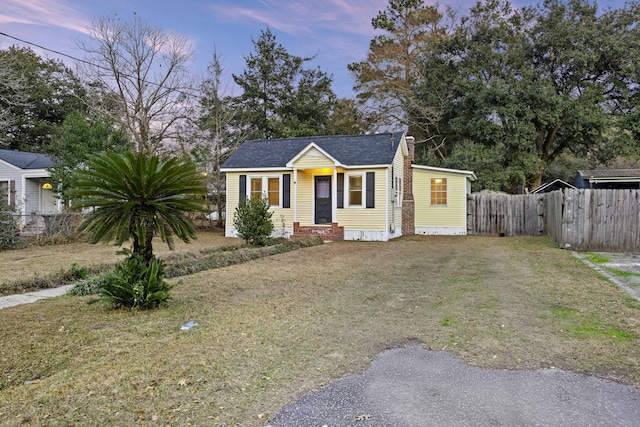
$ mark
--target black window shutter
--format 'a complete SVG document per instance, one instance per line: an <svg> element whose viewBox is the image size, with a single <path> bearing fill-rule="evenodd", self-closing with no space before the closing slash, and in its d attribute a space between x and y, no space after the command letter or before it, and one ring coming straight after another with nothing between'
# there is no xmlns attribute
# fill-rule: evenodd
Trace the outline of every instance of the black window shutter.
<svg viewBox="0 0 640 427"><path fill-rule="evenodd" d="M375 202L374 204L375 198L375 172L366 172L366 208L375 208Z"/></svg>
<svg viewBox="0 0 640 427"><path fill-rule="evenodd" d="M337 208L344 208L344 173L338 173L337 176Z"/></svg>
<svg viewBox="0 0 640 427"><path fill-rule="evenodd" d="M285 208L290 208L290 179L291 175L289 174L284 174L283 177L283 203L282 207Z"/></svg>
<svg viewBox="0 0 640 427"><path fill-rule="evenodd" d="M246 201L246 175L240 175L240 180L239 199L239 203L242 203L245 199Z"/></svg>

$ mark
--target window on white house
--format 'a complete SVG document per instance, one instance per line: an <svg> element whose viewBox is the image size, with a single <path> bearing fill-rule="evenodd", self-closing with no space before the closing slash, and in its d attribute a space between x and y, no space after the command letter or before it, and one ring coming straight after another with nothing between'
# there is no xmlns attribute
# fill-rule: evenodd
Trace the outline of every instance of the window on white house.
<svg viewBox="0 0 640 427"><path fill-rule="evenodd" d="M398 176L397 176L395 177L394 178L394 191L395 201L394 205L397 207L401 207L402 205L402 196L403 198L402 189L402 178Z"/></svg>
<svg viewBox="0 0 640 427"><path fill-rule="evenodd" d="M431 205L447 205L447 178L431 178Z"/></svg>
<svg viewBox="0 0 640 427"><path fill-rule="evenodd" d="M0 197L2 197L1 201L7 203L5 204L10 204L9 186L9 182L7 181L0 181Z"/></svg>
<svg viewBox="0 0 640 427"><path fill-rule="evenodd" d="M364 193L363 184L363 174L359 174L355 175L348 175L348 206L363 206L363 191Z"/></svg>

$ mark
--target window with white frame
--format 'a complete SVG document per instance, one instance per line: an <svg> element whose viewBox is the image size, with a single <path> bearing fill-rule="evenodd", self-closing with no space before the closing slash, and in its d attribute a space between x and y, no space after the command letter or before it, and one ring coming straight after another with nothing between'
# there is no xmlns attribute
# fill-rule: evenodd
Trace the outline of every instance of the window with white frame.
<svg viewBox="0 0 640 427"><path fill-rule="evenodd" d="M349 207L364 207L364 174L347 174L347 201Z"/></svg>
<svg viewBox="0 0 640 427"><path fill-rule="evenodd" d="M431 178L431 206L443 206L447 205L447 178Z"/></svg>
<svg viewBox="0 0 640 427"><path fill-rule="evenodd" d="M252 198L267 198L269 206L280 206L281 181L280 176L252 176L250 180L249 192L248 196Z"/></svg>
<svg viewBox="0 0 640 427"><path fill-rule="evenodd" d="M249 193L250 198L254 199L255 198L263 198L262 185L263 181L263 177L252 177L250 180L250 195Z"/></svg>
<svg viewBox="0 0 640 427"><path fill-rule="evenodd" d="M267 177L267 196L270 206L280 206L280 177Z"/></svg>
<svg viewBox="0 0 640 427"><path fill-rule="evenodd" d="M10 202L9 186L9 182L7 181L0 181L0 197L2 197L2 201L6 203L8 205Z"/></svg>
<svg viewBox="0 0 640 427"><path fill-rule="evenodd" d="M399 176L395 176L394 179L394 194L395 200L394 204L397 208L402 206L402 196L403 198L402 190L403 192L402 185L402 178Z"/></svg>

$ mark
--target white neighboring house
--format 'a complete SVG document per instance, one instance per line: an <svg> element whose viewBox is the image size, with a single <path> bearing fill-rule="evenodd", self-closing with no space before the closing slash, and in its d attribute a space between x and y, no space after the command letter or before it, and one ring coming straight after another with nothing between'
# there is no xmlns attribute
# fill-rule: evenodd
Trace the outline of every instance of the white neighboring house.
<svg viewBox="0 0 640 427"><path fill-rule="evenodd" d="M54 166L49 156L41 153L35 153L12 150L0 149L0 193L6 195L8 204L14 208L16 213L21 216L21 224L23 228L31 223L42 221L42 215L58 214L62 208L62 203L57 199L56 194L51 187L50 180L50 172L46 169Z"/></svg>

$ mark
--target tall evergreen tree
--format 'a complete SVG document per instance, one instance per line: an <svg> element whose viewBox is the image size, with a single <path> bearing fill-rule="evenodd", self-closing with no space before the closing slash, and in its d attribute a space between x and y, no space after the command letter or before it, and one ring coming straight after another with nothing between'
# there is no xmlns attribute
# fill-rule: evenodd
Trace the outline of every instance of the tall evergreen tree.
<svg viewBox="0 0 640 427"><path fill-rule="evenodd" d="M450 8L443 15L436 6L427 5L424 0L389 0L388 7L372 19L372 28L384 32L371 40L368 54L365 60L347 65L355 80L354 89L361 107L376 121L379 127L389 127L395 129L399 126L408 127L409 133L416 137L418 143L428 140L437 145L425 127L432 116L438 116L440 110L436 108L421 109L424 105L416 102L415 87L419 80L422 54L429 50L434 42L446 36L449 30L447 23L453 19L454 13Z"/></svg>
<svg viewBox="0 0 640 427"><path fill-rule="evenodd" d="M83 99L85 95L85 90L79 79L59 60L45 59L34 53L31 49L11 47L6 50L0 50L0 113L0 145L4 148L19 149L27 151L46 151L57 126L61 125L65 117L70 113L84 108Z"/></svg>
<svg viewBox="0 0 640 427"><path fill-rule="evenodd" d="M253 40L255 51L245 57L246 65L245 70L239 75L233 75L234 80L244 91L237 99L239 108L245 112L247 121L252 128L252 136L256 138L268 138L291 137L306 135L318 135L330 132L330 113L336 102L336 97L331 88L332 77L319 68L305 68L305 63L312 61L314 57L301 57L289 54L285 48L277 42L275 35L267 28L257 40Z"/></svg>
<svg viewBox="0 0 640 427"><path fill-rule="evenodd" d="M247 128L241 111L234 108L233 97L224 94L226 89L223 82L224 71L220 55L215 47L208 68L208 74L200 86L202 95L200 99L199 112L196 119L197 131L192 143L190 153L205 176L207 185L213 197L212 201L216 204L218 226L222 224L225 201L225 175L220 171L220 167L247 136Z"/></svg>

